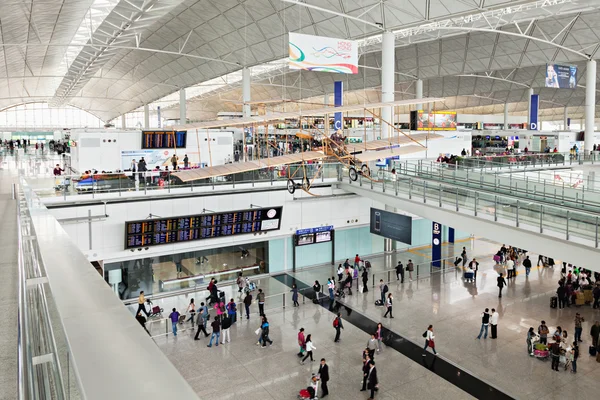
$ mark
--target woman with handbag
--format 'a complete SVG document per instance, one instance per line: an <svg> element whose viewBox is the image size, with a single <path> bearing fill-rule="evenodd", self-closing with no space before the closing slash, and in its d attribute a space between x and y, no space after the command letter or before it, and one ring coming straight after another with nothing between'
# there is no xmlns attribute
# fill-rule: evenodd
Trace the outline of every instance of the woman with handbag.
<svg viewBox="0 0 600 400"><path fill-rule="evenodd" d="M425 358L427 349L429 346L437 357L438 353L436 351L435 347L435 343L434 341L435 337L433 333L433 325L429 325L426 331L424 332L423 337L425 337L425 344L423 350L423 355Z"/></svg>

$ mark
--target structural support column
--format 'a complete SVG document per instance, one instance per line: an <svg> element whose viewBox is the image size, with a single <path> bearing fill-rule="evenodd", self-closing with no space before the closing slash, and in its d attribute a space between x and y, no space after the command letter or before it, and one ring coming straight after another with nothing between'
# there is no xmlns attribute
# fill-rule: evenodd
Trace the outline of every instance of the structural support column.
<svg viewBox="0 0 600 400"><path fill-rule="evenodd" d="M180 124L184 124L187 122L186 111L186 95L185 88L181 88L179 92L180 97L179 106L179 111L180 115L179 122Z"/></svg>
<svg viewBox="0 0 600 400"><path fill-rule="evenodd" d="M250 105L251 97L251 80L250 69L245 66L242 70L242 87L243 109L243 118L247 118L251 117L251 103Z"/></svg>
<svg viewBox="0 0 600 400"><path fill-rule="evenodd" d="M586 87L585 110L585 119L584 148L586 154L593 150L594 142L595 111L596 91L596 60L589 60L586 65Z"/></svg>
<svg viewBox="0 0 600 400"><path fill-rule="evenodd" d="M532 120L531 116L532 104L532 96L534 93L534 92L533 88L529 88L528 91L528 104L527 123L527 129L531 130L531 124Z"/></svg>
<svg viewBox="0 0 600 400"><path fill-rule="evenodd" d="M509 129L508 112L508 105L506 102L504 105L504 130L508 130Z"/></svg>
<svg viewBox="0 0 600 400"><path fill-rule="evenodd" d="M391 253L395 251L396 249L396 241L390 238L384 238L384 252L387 253ZM395 207L390 206L386 204L385 207L385 211L396 213L397 211Z"/></svg>
<svg viewBox="0 0 600 400"><path fill-rule="evenodd" d="M569 128L568 111L566 106L564 107L563 120L563 130L567 131Z"/></svg>
<svg viewBox="0 0 600 400"><path fill-rule="evenodd" d="M121 128L123 129L126 129L126 117L124 113L121 117L121 126L122 124Z"/></svg>
<svg viewBox="0 0 600 400"><path fill-rule="evenodd" d="M395 35L391 32L384 32L382 36L382 54L381 71L382 93L381 98L382 102L391 102L395 100L394 89L395 91ZM392 137L393 129L389 124L394 124L394 118L393 107L383 107L381 110L382 138Z"/></svg>
<svg viewBox="0 0 600 400"><path fill-rule="evenodd" d="M144 129L149 129L150 127L150 119L149 106L150 105L146 104L144 106Z"/></svg>
<svg viewBox="0 0 600 400"><path fill-rule="evenodd" d="M422 99L423 97L423 82L421 79L417 79L416 83L415 96L416 99ZM416 107L417 107L416 110L422 110L422 104L417 104Z"/></svg>

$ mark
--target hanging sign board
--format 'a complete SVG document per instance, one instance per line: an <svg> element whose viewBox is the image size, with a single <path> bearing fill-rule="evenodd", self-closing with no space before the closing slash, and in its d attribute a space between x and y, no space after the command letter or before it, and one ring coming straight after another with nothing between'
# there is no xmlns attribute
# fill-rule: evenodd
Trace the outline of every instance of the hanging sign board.
<svg viewBox="0 0 600 400"><path fill-rule="evenodd" d="M289 68L312 71L329 72L349 74L358 74L358 47L356 41L294 33L289 32Z"/></svg>

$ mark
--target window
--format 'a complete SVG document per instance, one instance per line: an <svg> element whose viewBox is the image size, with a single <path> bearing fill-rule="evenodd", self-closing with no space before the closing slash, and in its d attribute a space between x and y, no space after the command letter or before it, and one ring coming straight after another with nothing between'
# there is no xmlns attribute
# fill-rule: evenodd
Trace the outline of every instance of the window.
<svg viewBox="0 0 600 400"><path fill-rule="evenodd" d="M104 122L94 115L88 112L72 106L66 106L55 108L49 107L47 103L27 103L0 111L0 128L55 128L59 129L66 128L100 128L104 126Z"/></svg>

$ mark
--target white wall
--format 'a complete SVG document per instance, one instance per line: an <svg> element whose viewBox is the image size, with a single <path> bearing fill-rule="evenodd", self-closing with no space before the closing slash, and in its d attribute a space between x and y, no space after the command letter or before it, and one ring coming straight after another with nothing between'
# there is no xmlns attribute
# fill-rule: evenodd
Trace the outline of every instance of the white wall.
<svg viewBox="0 0 600 400"><path fill-rule="evenodd" d="M87 221L75 223L64 223L63 227L90 260L104 260L108 262L193 250L198 250L272 239L286 237L294 233L296 229L333 225L336 229L369 225L370 206L381 208L384 205L356 196L324 199L307 195L303 192L296 192L295 196L305 200L297 200L285 190L274 191L179 198L166 197L162 200L127 202L106 205L109 217L102 221L92 222L92 249L89 248L89 226ZM170 245L153 246L146 250L132 252L124 249L125 233L125 221L146 219L150 213L162 217L181 216L199 214L205 209L216 212L249 209L251 204L265 207L283 205L283 215L281 229L262 235L243 235ZM104 214L104 205L54 209L50 212L58 219L78 217L86 217L90 209L92 216ZM332 193L332 188L317 188L312 191L317 194L328 195Z"/></svg>

